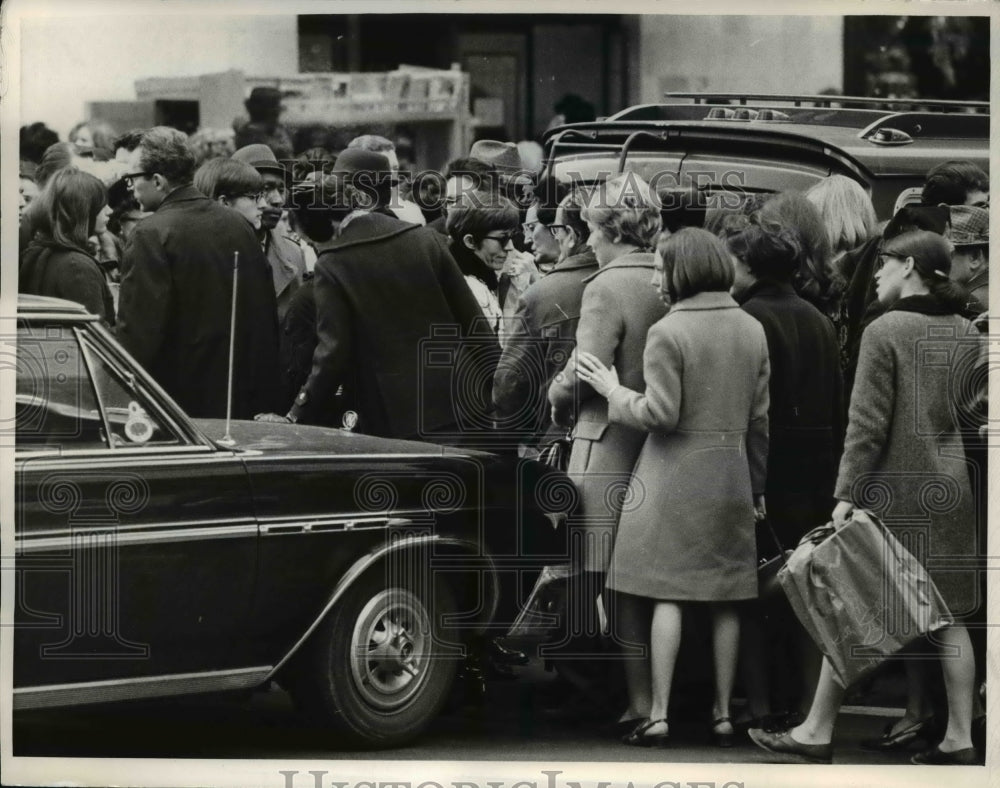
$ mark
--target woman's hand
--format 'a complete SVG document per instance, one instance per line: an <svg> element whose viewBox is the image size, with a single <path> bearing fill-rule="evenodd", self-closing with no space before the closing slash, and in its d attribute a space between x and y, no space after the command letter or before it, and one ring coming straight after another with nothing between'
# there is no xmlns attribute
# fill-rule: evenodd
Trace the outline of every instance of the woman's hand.
<svg viewBox="0 0 1000 788"><path fill-rule="evenodd" d="M760 522L766 519L766 514L765 495L755 495L753 503L756 522Z"/></svg>
<svg viewBox="0 0 1000 788"><path fill-rule="evenodd" d="M840 528L850 521L854 508L852 503L848 501L839 501L835 507L832 514L832 520L835 528Z"/></svg>
<svg viewBox="0 0 1000 788"><path fill-rule="evenodd" d="M576 372L578 377L592 386L597 393L606 398L615 389L620 385L618 376L614 366L608 368L594 355L585 351L577 354L576 365Z"/></svg>

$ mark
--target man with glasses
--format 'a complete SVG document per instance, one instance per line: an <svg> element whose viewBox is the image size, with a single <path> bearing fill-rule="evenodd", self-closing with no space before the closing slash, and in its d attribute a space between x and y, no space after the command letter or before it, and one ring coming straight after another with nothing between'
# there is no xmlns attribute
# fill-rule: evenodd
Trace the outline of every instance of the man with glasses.
<svg viewBox="0 0 1000 788"><path fill-rule="evenodd" d="M191 184L196 163L185 134L169 127L155 127L143 132L135 149L128 153L125 183L144 211L152 213L136 225L124 253L117 328L120 341L191 417L223 418L227 409L230 333L234 268L239 276L231 412L240 419L278 406L278 338L275 298L266 261L249 223L243 217L202 194Z"/></svg>
<svg viewBox="0 0 1000 788"><path fill-rule="evenodd" d="M263 144L251 144L237 150L231 158L253 166L262 177L265 206L262 211L261 226L257 233L270 268L276 297L279 323L283 321L293 296L303 282L306 270L304 253L294 239L284 234L279 227L286 206L287 188L286 170L268 146Z"/></svg>

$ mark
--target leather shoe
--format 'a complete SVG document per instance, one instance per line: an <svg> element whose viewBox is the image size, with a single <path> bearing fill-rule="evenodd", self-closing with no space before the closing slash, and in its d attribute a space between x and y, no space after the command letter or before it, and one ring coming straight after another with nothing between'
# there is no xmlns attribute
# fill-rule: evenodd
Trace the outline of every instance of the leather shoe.
<svg viewBox="0 0 1000 788"><path fill-rule="evenodd" d="M715 746L722 748L728 748L733 746L735 738L735 733L732 729L731 719L727 715L714 720L712 724L711 738ZM730 731L719 731L718 728L725 724L729 724Z"/></svg>
<svg viewBox="0 0 1000 788"><path fill-rule="evenodd" d="M524 666L528 664L530 658L523 652L518 650L506 648L501 642L499 638L494 638L490 643L489 656L492 661L499 664Z"/></svg>
<svg viewBox="0 0 1000 788"><path fill-rule="evenodd" d="M807 763L828 764L832 763L832 744L815 745L800 743L792 738L790 731L786 731L778 733L770 733L759 728L751 728L748 732L749 737L761 748L773 754L780 756L784 763Z"/></svg>
<svg viewBox="0 0 1000 788"><path fill-rule="evenodd" d="M976 749L971 747L949 752L943 752L936 746L928 750L912 755L911 763L926 765L978 765L979 761Z"/></svg>
<svg viewBox="0 0 1000 788"><path fill-rule="evenodd" d="M631 746L650 747L666 747L669 742L669 727L665 733L647 735L647 731L657 724L662 723L667 724L667 718L655 720L648 719L642 722L629 734L622 738L623 743Z"/></svg>
<svg viewBox="0 0 1000 788"><path fill-rule="evenodd" d="M893 751L907 748L916 740L928 740L932 734L935 721L933 717L928 717L893 733L892 730L896 721L887 724L881 737L864 739L859 743L860 747L867 750L882 751Z"/></svg>

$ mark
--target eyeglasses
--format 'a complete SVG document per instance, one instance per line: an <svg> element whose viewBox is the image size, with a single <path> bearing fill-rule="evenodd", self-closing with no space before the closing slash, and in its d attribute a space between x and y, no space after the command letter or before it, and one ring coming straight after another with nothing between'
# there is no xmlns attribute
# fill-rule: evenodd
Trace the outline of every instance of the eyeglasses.
<svg viewBox="0 0 1000 788"><path fill-rule="evenodd" d="M552 225L546 225L539 221L529 222L522 223L523 232L527 235L533 234L536 228L540 225L551 232L552 230Z"/></svg>
<svg viewBox="0 0 1000 788"><path fill-rule="evenodd" d="M132 188L134 184L134 179L141 177L151 177L154 173L144 172L137 172L131 173L122 176L122 180L127 188Z"/></svg>
<svg viewBox="0 0 1000 788"><path fill-rule="evenodd" d="M547 226L548 230L555 236L557 230L565 231L569 229L568 225L562 224L551 224Z"/></svg>
<svg viewBox="0 0 1000 788"><path fill-rule="evenodd" d="M500 235L486 235L482 238L487 239L491 239L497 241L504 248L511 240L513 234L507 233Z"/></svg>
<svg viewBox="0 0 1000 788"><path fill-rule="evenodd" d="M878 269L880 269L884 266L887 259L902 259L902 256L889 252L882 252L878 254Z"/></svg>

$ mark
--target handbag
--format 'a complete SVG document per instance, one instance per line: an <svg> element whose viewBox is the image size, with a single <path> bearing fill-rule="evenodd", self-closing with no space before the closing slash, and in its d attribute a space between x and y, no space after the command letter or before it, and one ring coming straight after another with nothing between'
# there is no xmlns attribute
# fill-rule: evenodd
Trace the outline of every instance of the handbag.
<svg viewBox="0 0 1000 788"><path fill-rule="evenodd" d="M771 523L766 517L764 522L774 543L776 553L768 557L759 558L757 567L758 587L758 599L766 601L775 598L781 588L778 578L779 571L784 567L793 550L784 550Z"/></svg>
<svg viewBox="0 0 1000 788"><path fill-rule="evenodd" d="M797 617L832 666L836 683L845 688L920 637L952 623L954 619L925 568L876 517L867 512L855 510L852 519L839 529L828 523L807 533L777 576Z"/></svg>
<svg viewBox="0 0 1000 788"><path fill-rule="evenodd" d="M563 631L566 626L567 603L569 579L576 571L569 563L543 567L527 602L521 610L505 637L546 640Z"/></svg>

